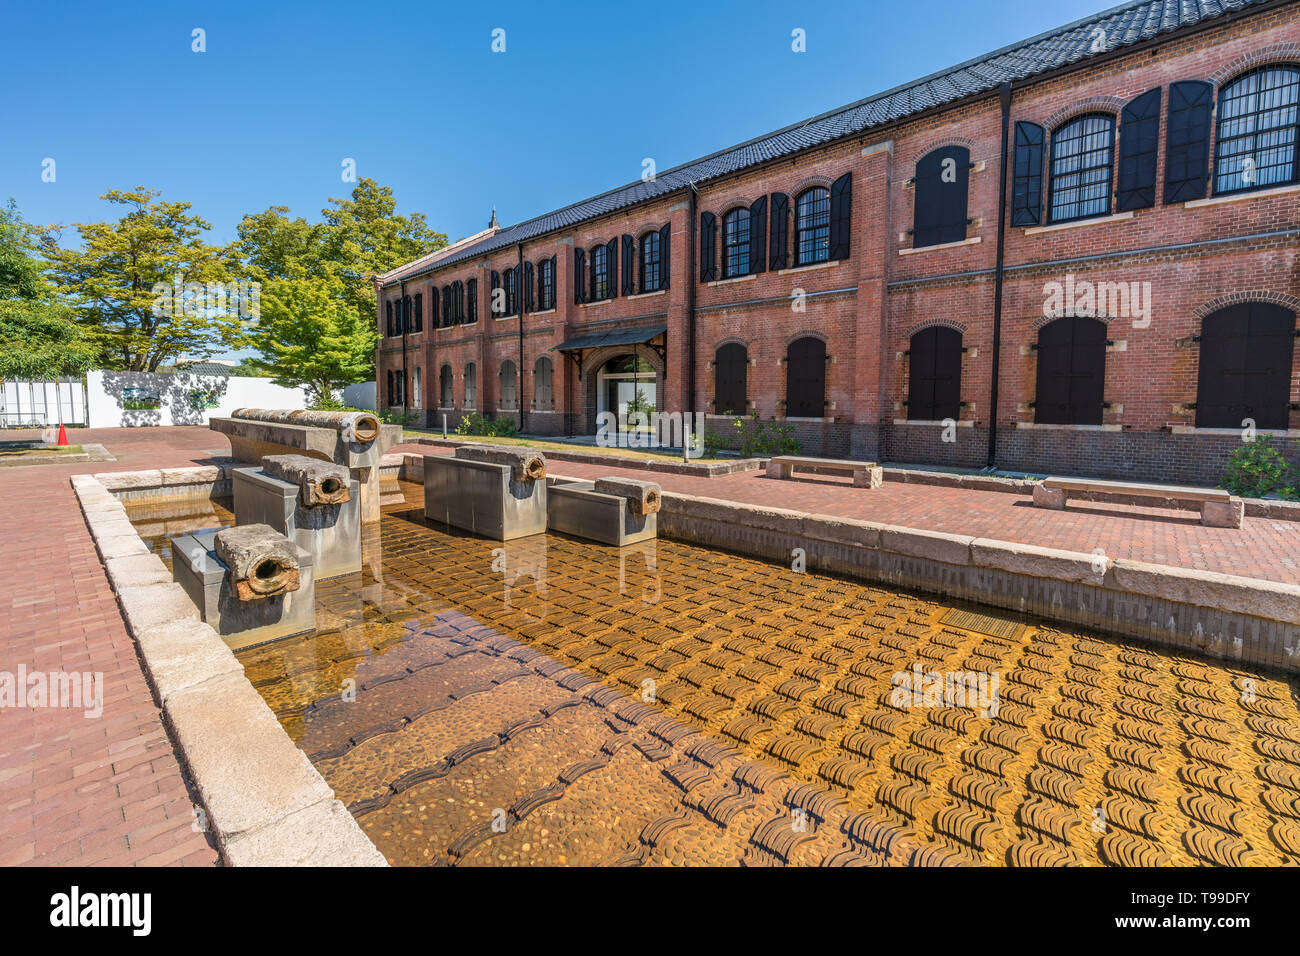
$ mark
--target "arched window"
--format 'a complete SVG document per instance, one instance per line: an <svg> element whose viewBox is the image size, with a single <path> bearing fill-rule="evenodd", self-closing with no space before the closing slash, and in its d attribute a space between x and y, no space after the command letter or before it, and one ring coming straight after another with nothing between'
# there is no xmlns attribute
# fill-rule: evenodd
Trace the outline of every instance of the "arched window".
<svg viewBox="0 0 1300 956"><path fill-rule="evenodd" d="M440 370L440 388L439 407L444 408L454 408L453 374L451 366L445 363Z"/></svg>
<svg viewBox="0 0 1300 956"><path fill-rule="evenodd" d="M1056 223L1110 214L1111 208L1111 191L1115 119L1109 114L1088 114L1074 119L1058 127L1052 134L1049 189L1050 221Z"/></svg>
<svg viewBox="0 0 1300 956"><path fill-rule="evenodd" d="M913 248L919 248L938 244L961 241L966 238L970 156L968 148L954 145L940 148L929 153L917 163L914 194Z"/></svg>
<svg viewBox="0 0 1300 956"><path fill-rule="evenodd" d="M468 363L465 368L464 374L465 406L468 409L473 409L477 407L476 368L476 363Z"/></svg>
<svg viewBox="0 0 1300 956"><path fill-rule="evenodd" d="M517 409L517 376L515 363L511 360L504 360L501 366L500 377L500 399L497 407L504 409Z"/></svg>
<svg viewBox="0 0 1300 956"><path fill-rule="evenodd" d="M1215 194L1253 190L1300 181L1300 163L1297 159L1297 143L1300 126L1300 66L1269 66L1251 71L1223 86L1219 93L1218 122L1215 152Z"/></svg>
<svg viewBox="0 0 1300 956"><path fill-rule="evenodd" d="M505 270L502 278L505 291L505 309L503 315L508 316L517 314L518 308L518 279L517 270L513 267Z"/></svg>
<svg viewBox="0 0 1300 956"><path fill-rule="evenodd" d="M657 230L651 230L643 235L640 240L639 252L640 268L640 283L639 292L644 293L658 291L661 286L661 256L660 235Z"/></svg>
<svg viewBox="0 0 1300 956"><path fill-rule="evenodd" d="M538 264L538 289L539 311L547 311L555 308L556 304L555 273L555 257L544 259Z"/></svg>
<svg viewBox="0 0 1300 956"><path fill-rule="evenodd" d="M608 250L606 245L600 244L591 249L591 295L592 301L599 301L608 298L610 293L609 284L609 271Z"/></svg>
<svg viewBox="0 0 1300 956"><path fill-rule="evenodd" d="M747 386L748 359L746 346L736 343L728 343L718 348L715 353L714 368L714 413L744 415L748 410Z"/></svg>
<svg viewBox="0 0 1300 956"><path fill-rule="evenodd" d="M1039 330L1037 349L1037 377L1035 411L1035 423L1101 425L1104 405L1104 377L1106 338L1106 325L1098 319L1082 317L1064 317L1050 322Z"/></svg>
<svg viewBox="0 0 1300 956"><path fill-rule="evenodd" d="M727 278L748 275L750 270L750 210L743 207L732 210L723 217L723 277Z"/></svg>
<svg viewBox="0 0 1300 956"><path fill-rule="evenodd" d="M962 349L962 334L954 329L938 325L918 331L911 337L909 352L909 392L907 410L909 419L928 421L957 420L960 415L960 388Z"/></svg>
<svg viewBox="0 0 1300 956"><path fill-rule="evenodd" d="M786 417L818 418L825 416L826 345L821 339L814 337L804 337L790 344L787 357L787 384Z"/></svg>
<svg viewBox="0 0 1300 956"><path fill-rule="evenodd" d="M547 357L540 357L535 361L534 376L534 407L541 410L549 410L553 408L553 370L551 360Z"/></svg>
<svg viewBox="0 0 1300 956"><path fill-rule="evenodd" d="M1267 303L1249 302L1226 307L1204 319L1201 332L1196 417L1196 427L1242 429L1250 418L1257 428L1284 429L1288 427L1291 377L1295 344L1296 314L1281 306Z"/></svg>
<svg viewBox="0 0 1300 956"><path fill-rule="evenodd" d="M796 229L795 266L801 266L829 260L830 250L830 192L824 187L813 187L801 194L796 201Z"/></svg>

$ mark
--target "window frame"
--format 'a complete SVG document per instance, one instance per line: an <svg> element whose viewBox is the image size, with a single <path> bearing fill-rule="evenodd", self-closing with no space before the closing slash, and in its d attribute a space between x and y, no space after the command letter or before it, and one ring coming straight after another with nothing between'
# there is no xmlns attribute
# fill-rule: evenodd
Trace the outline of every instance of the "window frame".
<svg viewBox="0 0 1300 956"><path fill-rule="evenodd" d="M1048 189L1046 221L1048 225L1080 221L1113 215L1114 206L1117 117L1111 113L1094 111L1073 116L1059 124L1051 133L1048 155L1047 170ZM1077 157L1085 157L1100 150L1085 148L1089 138L1101 131L1083 132L1079 136L1065 137L1061 134L1074 127L1085 123L1090 120L1107 120L1108 140L1105 147L1106 161L1063 172L1057 172L1058 148L1064 140L1078 140L1081 144ZM1057 192L1064 187L1081 193L1087 186L1096 186L1096 183L1082 183L1084 174L1101 169L1106 169L1104 207L1101 211L1080 213L1069 216L1057 216ZM1068 176L1080 177L1080 186L1058 187L1058 180ZM1077 199L1071 204L1076 208L1083 205L1085 200Z"/></svg>
<svg viewBox="0 0 1300 956"><path fill-rule="evenodd" d="M1214 120L1213 195L1235 195L1300 183L1300 114L1300 64L1281 63L1261 66L1247 71L1222 84L1216 92ZM1220 168L1224 160L1246 155L1254 156L1261 152L1257 144L1261 134L1258 125L1259 117L1278 109L1284 110L1289 107L1294 112L1291 124L1268 128L1266 134L1290 130L1291 175L1288 179L1257 182L1233 189L1222 189ZM1292 100L1279 107L1259 109L1231 117L1227 116L1228 93L1235 87L1253 78L1274 72L1292 74L1292 79L1283 83L1280 88L1292 90ZM1251 132L1227 137L1223 135L1225 123L1239 121L1248 116L1253 120ZM1225 157L1222 151L1226 141L1240 141L1248 138L1253 142L1250 151L1235 152ZM1275 87L1264 92L1258 88L1248 95L1254 97L1257 105L1266 93L1275 93L1279 88ZM1272 147L1265 147L1265 151L1282 149L1285 144Z"/></svg>
<svg viewBox="0 0 1300 956"><path fill-rule="evenodd" d="M610 280L608 254L608 247L603 243L599 243L589 250L588 255L590 262L590 302L607 301L610 297Z"/></svg>
<svg viewBox="0 0 1300 956"><path fill-rule="evenodd" d="M830 261L831 231L831 197L829 187L815 184L796 195L794 217L794 266L798 267L817 264ZM810 259L805 257L805 233L813 234L807 247L814 253ZM809 207L805 209L805 199L819 192L823 195L821 199L813 199ZM824 199L824 215L819 209ZM816 255L818 248L824 250L823 254Z"/></svg>
<svg viewBox="0 0 1300 956"><path fill-rule="evenodd" d="M726 279L742 277L750 274L752 269L750 240L752 225L749 206L738 206L724 213L722 220L722 278ZM743 257L744 269L733 268L733 254L739 264ZM743 237L738 223L743 214Z"/></svg>
<svg viewBox="0 0 1300 956"><path fill-rule="evenodd" d="M637 240L638 282L638 294L643 294L660 291L662 287L662 267L660 233L657 229L651 228L644 233ZM653 285L648 281L647 273L653 276ZM653 262L648 259L653 250Z"/></svg>

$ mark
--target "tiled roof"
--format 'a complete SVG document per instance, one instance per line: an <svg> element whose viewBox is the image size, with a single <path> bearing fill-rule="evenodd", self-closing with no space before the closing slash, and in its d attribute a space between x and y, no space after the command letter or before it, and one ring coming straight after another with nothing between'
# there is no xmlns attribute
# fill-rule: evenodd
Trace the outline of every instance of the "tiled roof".
<svg viewBox="0 0 1300 956"><path fill-rule="evenodd" d="M495 232L480 241L461 246L451 255L438 255L435 262L420 259L384 275L384 281L393 281L457 263L592 219L642 201L678 191L690 183L701 183L776 158L863 132L881 124L977 94L990 92L1005 82L1021 80L1071 64L1092 55L1098 27L1104 32L1105 53L1261 3L1268 0L1136 0L1006 47L929 76L660 173L653 182L638 181Z"/></svg>

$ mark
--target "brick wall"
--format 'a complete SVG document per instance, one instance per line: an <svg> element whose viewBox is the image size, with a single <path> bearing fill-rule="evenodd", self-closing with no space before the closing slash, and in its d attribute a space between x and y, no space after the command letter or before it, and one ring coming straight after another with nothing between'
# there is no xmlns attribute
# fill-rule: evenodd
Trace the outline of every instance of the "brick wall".
<svg viewBox="0 0 1300 956"><path fill-rule="evenodd" d="M586 432L594 425L593 392L573 361L550 349L567 338L602 330L661 323L666 325L660 409L715 412L713 356L720 345L737 341L748 348L748 409L767 419L785 416L787 347L798 338L815 335L826 343L826 419L791 422L808 453L980 467L987 459L989 424L998 419L998 464L1006 468L1213 483L1236 438L1193 430L1199 359L1196 337L1204 317L1232 300L1261 299L1300 309L1300 239L1293 232L1300 227L1300 187L1215 201L1163 206L1164 128L1160 132L1156 207L1061 228L1006 228L999 404L990 408L1001 123L998 97L992 97L698 186L695 224L683 191L524 244L525 260L557 256L557 308L525 319L521 346L518 317L496 320L489 315L490 272L518 264L514 246L407 282L406 291L425 295L425 333L408 337L408 363L423 368L423 404L434 418L440 365L448 363L456 374L454 412L464 413L463 370L471 360L478 366L478 411L496 411L501 361L520 361L519 395L531 412L536 358L549 354L553 364L554 413L528 416L527 429L540 433ZM1218 84L1264 62L1300 63L1300 4L1234 21L1016 90L1010 116L1052 128L1085 111L1119 112L1125 102L1153 87L1162 87L1162 125L1172 81L1203 78ZM706 283L698 282L698 258L687 253L699 212L724 213L780 191L794 200L806 187L829 184L846 173L853 173L851 252L848 260ZM1068 280L1133 283L1150 294L1145 314L1108 315L1104 429L1033 428L1038 334L1049 284ZM671 287L662 293L577 305L573 301L573 250L671 224ZM962 332L961 409L954 442L941 441L939 427L907 423L910 336L933 323ZM966 242L912 252L916 163L934 148L964 145L971 157ZM479 279L478 324L436 330L428 313L432 284ZM385 398L385 372L402 360L386 339L378 356L380 395ZM1290 400L1300 403L1300 343L1297 339ZM695 283L695 348L689 349L689 283ZM385 298L399 293L393 284L380 292L379 320L382 332ZM1300 412L1291 412L1290 429L1300 434ZM584 376L595 375L598 366L584 362Z"/></svg>

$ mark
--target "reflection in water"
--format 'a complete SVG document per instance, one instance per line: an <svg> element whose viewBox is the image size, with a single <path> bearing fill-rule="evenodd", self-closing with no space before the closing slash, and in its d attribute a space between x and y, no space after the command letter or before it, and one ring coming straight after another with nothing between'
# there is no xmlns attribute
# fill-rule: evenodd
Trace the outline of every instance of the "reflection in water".
<svg viewBox="0 0 1300 956"><path fill-rule="evenodd" d="M396 864L518 865L541 864L1275 864L1300 862L1300 718L1294 681L976 608L784 568L665 540L620 550L554 536L493 543L424 522L418 486L404 484L409 504L385 508L381 534L371 525L362 573L317 583L318 632L239 652L249 678L381 850ZM951 693L965 682L998 691L996 708L981 708ZM138 527L172 526L165 505L131 505Z"/></svg>

